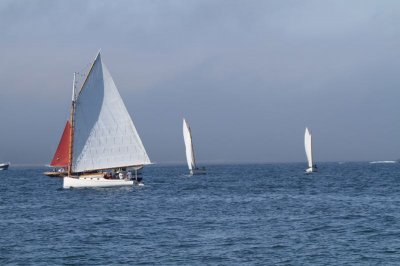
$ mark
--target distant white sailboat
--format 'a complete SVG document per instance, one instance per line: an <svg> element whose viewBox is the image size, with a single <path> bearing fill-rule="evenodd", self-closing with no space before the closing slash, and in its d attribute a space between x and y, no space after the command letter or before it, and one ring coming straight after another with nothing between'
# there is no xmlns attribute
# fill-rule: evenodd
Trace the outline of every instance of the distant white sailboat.
<svg viewBox="0 0 400 266"><path fill-rule="evenodd" d="M304 171L307 173L317 172L317 167L314 163L313 165L312 145L312 136L307 127L306 126L305 133L305 140L304 138L305 150L306 154L308 163L308 168Z"/></svg>
<svg viewBox="0 0 400 266"><path fill-rule="evenodd" d="M75 92L75 79L74 81L70 122L71 122L68 168L68 175L63 178L63 188L80 187L96 187L129 186L140 181L137 171L145 165L151 164L150 160L128 112L109 72L98 53L79 92Z"/></svg>
<svg viewBox="0 0 400 266"><path fill-rule="evenodd" d="M204 167L200 168L197 167L196 164L193 145L192 138L191 130L189 125L185 119L183 119L183 132L184 140L186 151L186 157L189 170L191 175L195 175L206 174L206 170Z"/></svg>

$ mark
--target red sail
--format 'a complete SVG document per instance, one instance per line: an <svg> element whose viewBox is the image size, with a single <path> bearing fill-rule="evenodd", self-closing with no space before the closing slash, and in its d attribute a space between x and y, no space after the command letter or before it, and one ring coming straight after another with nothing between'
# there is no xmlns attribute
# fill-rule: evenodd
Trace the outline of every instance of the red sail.
<svg viewBox="0 0 400 266"><path fill-rule="evenodd" d="M68 120L65 127L60 141L58 147L50 164L50 166L57 167L67 167L69 163L69 149L71 133L71 125L69 121Z"/></svg>

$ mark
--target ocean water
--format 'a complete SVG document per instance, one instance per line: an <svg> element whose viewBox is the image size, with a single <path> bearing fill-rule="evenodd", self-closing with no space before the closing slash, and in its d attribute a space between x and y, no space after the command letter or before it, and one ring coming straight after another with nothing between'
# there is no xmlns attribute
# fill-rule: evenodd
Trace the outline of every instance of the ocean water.
<svg viewBox="0 0 400 266"><path fill-rule="evenodd" d="M61 189L61 180L40 175L45 169L11 168L7 171L0 172L0 265L228 265L400 265L400 164L336 163L321 163L319 167L320 173L304 175L305 164L213 165L207 167L209 174L205 176L188 177L186 166L153 166L145 168L143 174L145 186L93 189Z"/></svg>

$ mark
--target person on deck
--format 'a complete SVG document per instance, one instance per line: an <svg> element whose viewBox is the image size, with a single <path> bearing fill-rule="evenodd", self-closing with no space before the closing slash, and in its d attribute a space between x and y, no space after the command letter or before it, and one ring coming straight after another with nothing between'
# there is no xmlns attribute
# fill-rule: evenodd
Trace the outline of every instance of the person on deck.
<svg viewBox="0 0 400 266"><path fill-rule="evenodd" d="M129 172L127 172L127 179L130 180L132 179L132 174L129 170Z"/></svg>
<svg viewBox="0 0 400 266"><path fill-rule="evenodd" d="M119 172L118 177L119 175L119 179L124 179L124 173L123 172Z"/></svg>

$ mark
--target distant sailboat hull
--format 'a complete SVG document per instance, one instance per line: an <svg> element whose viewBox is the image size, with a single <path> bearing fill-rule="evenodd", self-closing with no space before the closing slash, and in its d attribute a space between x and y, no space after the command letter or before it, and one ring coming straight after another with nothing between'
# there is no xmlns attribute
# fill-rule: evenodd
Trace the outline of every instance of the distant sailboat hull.
<svg viewBox="0 0 400 266"><path fill-rule="evenodd" d="M4 163L0 164L0 171L4 170L8 170L10 163Z"/></svg>
<svg viewBox="0 0 400 266"><path fill-rule="evenodd" d="M63 178L63 187L64 189L75 188L82 188L103 187L109 187L128 186L132 186L134 185L136 181L135 180L121 179L108 179L104 178L104 175L100 174L96 175L87 175L76 177L71 177L67 176Z"/></svg>
<svg viewBox="0 0 400 266"><path fill-rule="evenodd" d="M203 166L203 168L199 168L193 169L190 170L190 175L203 175L207 174L206 170Z"/></svg>
<svg viewBox="0 0 400 266"><path fill-rule="evenodd" d="M305 173L309 174L310 173L317 172L317 168L315 167L309 167L311 168L307 168L305 171Z"/></svg>
<svg viewBox="0 0 400 266"><path fill-rule="evenodd" d="M69 174L65 171L49 171L42 173L46 176L51 177L63 177L68 175Z"/></svg>

